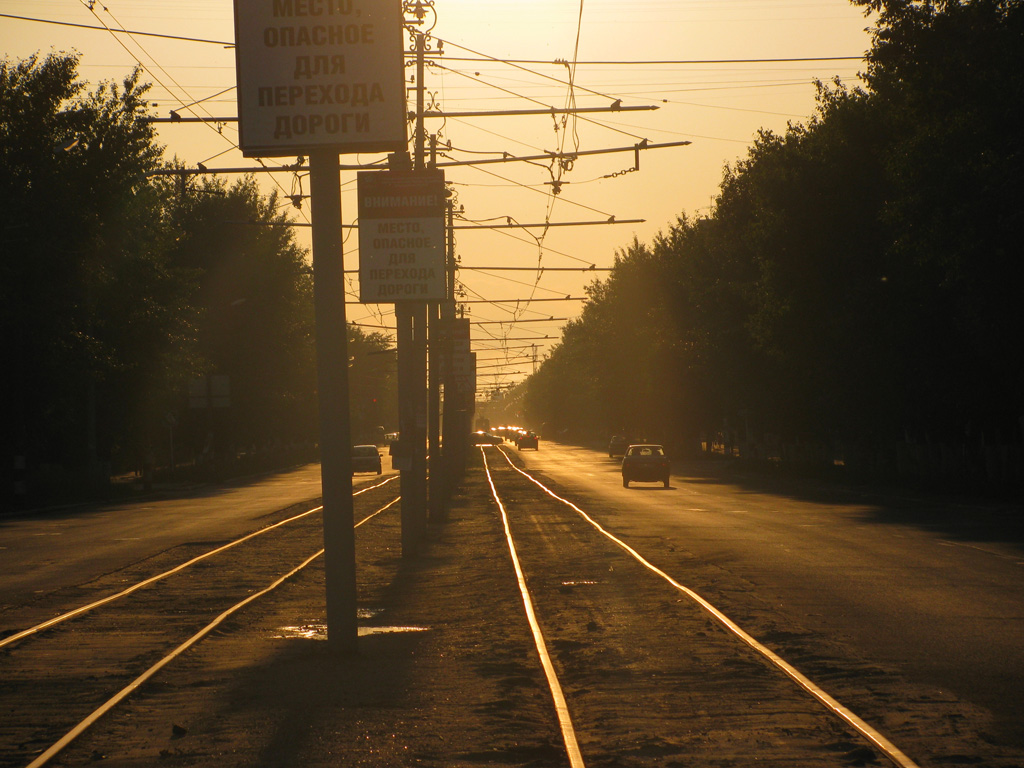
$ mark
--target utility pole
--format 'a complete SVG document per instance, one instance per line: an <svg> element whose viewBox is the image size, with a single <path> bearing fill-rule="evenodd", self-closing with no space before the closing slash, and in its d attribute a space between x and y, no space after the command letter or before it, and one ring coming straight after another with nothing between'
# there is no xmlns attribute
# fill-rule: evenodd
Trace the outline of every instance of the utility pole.
<svg viewBox="0 0 1024 768"><path fill-rule="evenodd" d="M310 176L314 223L313 235L314 285L320 428L321 478L322 484L328 640L331 648L343 653L355 653L358 637L348 375L348 331L343 291L344 279L341 232L341 202L337 152L317 150L310 154L311 172Z"/></svg>
<svg viewBox="0 0 1024 768"><path fill-rule="evenodd" d="M446 253L446 299L441 305L441 322L445 330L442 347L444 366L441 374L444 386L443 443L442 465L444 504L447 505L456 481L458 454L465 446L465 436L468 430L459 430L461 404L457 402L454 381L454 339L453 335L455 316L455 242L453 225L456 202L454 195L447 202Z"/></svg>
<svg viewBox="0 0 1024 768"><path fill-rule="evenodd" d="M441 385L443 353L442 347L444 332L441 319L441 307L443 302L434 301L428 304L428 376L429 380L428 399L428 508L428 521L436 523L443 519L446 499L444 494L445 478L441 440ZM437 135L431 137L430 168L436 168ZM446 211L451 207L446 198ZM445 280L445 293L447 297L447 280ZM445 232L447 240L448 229L446 225Z"/></svg>
<svg viewBox="0 0 1024 768"><path fill-rule="evenodd" d="M357 635L347 344L339 171L366 169L366 165L339 166L339 155L386 152L426 176L434 174L443 194L443 167L504 162L556 161L607 152L634 151L638 170L641 150L690 144L686 142L656 145L644 140L632 147L517 157L505 154L500 158L434 163L427 174L424 119L446 116L439 112L425 113L425 59L430 29L422 30L427 14L435 14L435 0L349 0L356 16L363 15L365 38L356 57L339 38L317 34L318 19L301 3L265 4L234 0L235 44L238 103L239 146L244 157L310 157L308 169L301 160L284 168L163 169L146 175L176 175L183 190L188 175L212 173L310 172L319 396L328 635L332 649L355 651ZM419 300L397 301L401 444L406 450L399 459L402 485L403 554L415 555L426 519L427 366L428 300L441 303L432 317L455 325L453 222L453 205L448 207L445 287L423 285ZM445 356L446 407L444 452L462 461L473 395L465 405L452 384L453 353ZM333 99L267 98L274 94L348 92L349 88L363 89L372 81L384 97L360 108L360 114L340 114ZM410 164L406 126L408 92L403 69L408 51L403 42L403 29L411 30L416 58L416 103L414 156ZM313 45L298 58L290 46L266 46L268 35L277 35L284 22L290 31L305 31ZM546 113L578 111L627 111L617 100L608 107L542 111ZM369 130L347 132L348 118ZM429 211L426 226L445 228ZM537 109L493 114L541 114ZM464 341L468 348L468 320L465 324ZM445 474L449 483L453 480L450 464ZM344 60L344 68L325 65ZM360 246L361 267L367 250ZM405 12L416 18L405 24ZM207 118L226 123L232 118ZM361 291L366 282L360 269Z"/></svg>
<svg viewBox="0 0 1024 768"><path fill-rule="evenodd" d="M440 393L442 328L440 314L441 302L429 302L428 307L428 375L429 379L428 402L428 521L434 523L440 522L443 517L444 496L443 491L444 478L442 448L440 441L440 420L441 416Z"/></svg>
<svg viewBox="0 0 1024 768"><path fill-rule="evenodd" d="M332 652L356 652L358 639L348 375L348 330L345 306L339 155L404 150L407 145L402 18L400 5L369 0L351 0L353 13L364 17L364 39L357 56L347 56L347 44L336 35L318 35L316 25L323 23L292 3L271 4L234 0L236 72L239 113L239 147L245 157L309 157L317 361L326 603L329 646ZM372 81L382 97L361 112L368 130L360 133L342 131L350 114L340 114L336 104L327 100L267 99L266 94L313 90L330 94L365 85ZM298 58L290 45L266 46L267 35L277 35L282 25L297 36L302 33L310 43ZM348 66L327 68L323 63L345 61Z"/></svg>
<svg viewBox="0 0 1024 768"><path fill-rule="evenodd" d="M427 512L427 358L428 311L426 301L396 302L399 372L399 426L402 451L401 481L402 554L407 558L418 554ZM425 171L425 131L424 127L425 95L424 85L426 33L417 29L412 35L415 43L416 65L416 116L414 143L413 170L419 172ZM405 6L421 24L431 3L417 0Z"/></svg>

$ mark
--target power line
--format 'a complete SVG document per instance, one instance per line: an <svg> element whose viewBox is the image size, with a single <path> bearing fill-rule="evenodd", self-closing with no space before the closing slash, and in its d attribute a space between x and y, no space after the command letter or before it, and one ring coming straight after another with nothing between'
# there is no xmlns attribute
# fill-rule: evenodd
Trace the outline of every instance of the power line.
<svg viewBox="0 0 1024 768"><path fill-rule="evenodd" d="M464 304L489 304L493 305L504 304L512 304L542 302L565 302L586 301L589 297L577 297L566 295L567 296L551 298L552 297L539 298L535 297L528 300L524 299L479 299L461 300L457 303Z"/></svg>
<svg viewBox="0 0 1024 768"><path fill-rule="evenodd" d="M679 60L596 60L575 62L577 66L624 66L677 65L726 64L794 63L841 61L862 61L866 58L864 54L857 56L807 57L749 59L701 59ZM564 62L556 60L499 59L487 57L481 53L481 58L444 56L446 61L479 62L532 65L555 65L564 68ZM444 41L448 44L461 47L452 43Z"/></svg>
<svg viewBox="0 0 1024 768"><path fill-rule="evenodd" d="M0 13L0 17L33 22L80 28L92 30L125 34L132 36L145 36L190 42L220 45L224 47L234 47L234 42L229 42L149 32L125 30L111 30L105 27L46 19L26 17Z"/></svg>
<svg viewBox="0 0 1024 768"><path fill-rule="evenodd" d="M857 56L808 57L746 59L698 59L676 60L597 60L575 61L576 66L634 66L667 65L734 64L792 63L841 61L862 61L866 58L864 54ZM486 62L537 66L548 65L564 67L564 62L556 60L500 59L481 54L477 57L459 57L445 56L446 61L477 62ZM132 30L112 30L116 33L154 37L189 42L220 45L226 47L234 47L234 41L215 40ZM111 31L100 26L0 13L0 17L32 22L72 27L100 31ZM442 41L447 45L473 52L472 50L448 41Z"/></svg>
<svg viewBox="0 0 1024 768"><path fill-rule="evenodd" d="M485 343L502 343L512 341L516 342L527 341L534 341L554 340L557 338L549 335L544 336L530 337L511 337L499 339L497 338L490 338L482 339L478 338L470 340L474 343L484 344ZM500 351L504 347L492 348L484 347L482 351Z"/></svg>
<svg viewBox="0 0 1024 768"><path fill-rule="evenodd" d="M523 319L524 318L502 321L471 321L471 324L480 326L485 325L516 325L522 323L557 322L566 322L571 318L560 318L551 317L547 318Z"/></svg>
<svg viewBox="0 0 1024 768"><path fill-rule="evenodd" d="M593 265L587 267L542 267L543 271L548 272L608 272L613 271L613 267L597 267ZM508 267L486 266L467 266L460 264L458 270L473 271L537 271L538 267Z"/></svg>

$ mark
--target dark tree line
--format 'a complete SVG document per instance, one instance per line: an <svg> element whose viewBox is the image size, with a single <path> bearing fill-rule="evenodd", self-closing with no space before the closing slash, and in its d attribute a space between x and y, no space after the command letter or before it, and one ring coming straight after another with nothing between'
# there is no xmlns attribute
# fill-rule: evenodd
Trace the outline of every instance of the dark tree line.
<svg viewBox="0 0 1024 768"><path fill-rule="evenodd" d="M241 455L285 458L287 446L314 446L317 436L312 278L304 250L296 244L280 198L262 195L251 177L229 184L218 179L152 175L159 169L181 168L165 159L148 116L147 87L136 70L120 83L104 83L90 91L78 80L78 56L53 53L20 61L0 59L0 346L7 411L3 430L5 494L19 482L38 500L105 484L109 474L133 470L153 461L166 469L173 457L176 464L234 461ZM393 357L372 354L390 347L390 339L351 328L355 432L367 437L394 412ZM213 379L227 387L228 401L196 398Z"/></svg>
<svg viewBox="0 0 1024 768"><path fill-rule="evenodd" d="M992 0L926 2L854 0L878 13L864 90L820 83L816 115L805 125L791 125L783 135L763 130L746 158L726 168L714 210L706 219L682 216L650 245L636 242L619 255L609 280L593 284L585 310L528 385L527 413L549 430L591 439L625 429L690 449L714 442L743 444L747 456L781 455L785 446L814 447L803 455L826 464L841 460L869 469L917 462L909 474L954 472L964 479L1020 480L1020 447L1024 413L1022 217L1022 159L1018 114L1024 101L1024 3Z"/></svg>

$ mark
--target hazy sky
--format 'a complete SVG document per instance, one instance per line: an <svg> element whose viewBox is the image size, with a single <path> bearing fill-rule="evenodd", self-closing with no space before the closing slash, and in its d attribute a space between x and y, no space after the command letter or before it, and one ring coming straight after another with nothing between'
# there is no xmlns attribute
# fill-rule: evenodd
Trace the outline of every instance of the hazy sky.
<svg viewBox="0 0 1024 768"><path fill-rule="evenodd" d="M742 158L759 128L783 131L789 121L804 122L814 109L814 80L838 77L853 86L864 64L860 60L788 61L777 60L863 56L870 44L868 17L843 0L438 0L434 36L444 42L445 56L427 72L426 86L438 108L449 111L533 109L540 104L562 108L569 104L568 67L553 61L575 59L576 106L657 105L658 111L590 114L558 130L551 116L430 120L427 127L453 146L452 158L537 154L561 148L581 151L631 147L643 138L652 143L691 141L691 146L645 151L635 172L633 151L578 158L557 197L552 195L548 168L521 163L447 169L468 219L538 223L646 219L644 224L551 228L540 244L541 230L459 231L457 240L466 299L520 304L468 304L475 322L528 320L532 322L475 325L473 334L481 368L509 359L509 367L481 369L481 385L518 381L532 370L533 338L541 356L557 339L563 320L580 314L581 301L525 301L584 296L584 287L598 274L535 269L606 266L636 237L647 243L681 214L697 216L707 213L726 164ZM81 52L81 75L91 83L123 77L137 60L144 64L157 116L201 100L197 114L235 116L233 50L217 43L233 41L233 6L230 0L107 0L90 9L84 0L0 0L1 14L206 39L213 43L164 40L0 17L0 51L14 59L52 50ZM234 149L235 126L161 125L160 141L190 167L202 161L208 168L256 166ZM349 305L349 320L386 327L394 320L388 306ZM308 190L308 181L283 172L260 180L288 194ZM343 175L343 215L346 223L355 223L355 173ZM354 231L346 243L346 269L359 266ZM532 271L485 272L470 267L534 267ZM343 156L345 163L372 162L380 156ZM299 241L308 243L308 230L299 230ZM295 217L308 222L308 206ZM493 59L525 62L513 66Z"/></svg>

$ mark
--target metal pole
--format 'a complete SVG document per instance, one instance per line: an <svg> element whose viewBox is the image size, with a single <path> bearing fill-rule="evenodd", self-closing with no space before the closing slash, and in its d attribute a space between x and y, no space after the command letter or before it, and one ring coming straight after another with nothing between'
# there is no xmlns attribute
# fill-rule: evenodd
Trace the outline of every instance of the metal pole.
<svg viewBox="0 0 1024 768"><path fill-rule="evenodd" d="M427 515L427 365L427 328L428 316L426 302L416 302L411 306L413 334L410 394L414 399L414 429L415 441L412 455L417 531L422 531ZM418 32L415 39L417 56L416 73L416 92L417 114L415 144L414 169L421 172L426 170L424 117L425 107L425 61L426 35Z"/></svg>
<svg viewBox="0 0 1024 768"><path fill-rule="evenodd" d="M358 639L349 403L347 322L344 297L344 270L341 231L341 204L338 153L319 149L310 155L310 184L313 219L312 238L319 408L320 444L327 621L329 646L332 652L355 653Z"/></svg>
<svg viewBox="0 0 1024 768"><path fill-rule="evenodd" d="M447 201L446 256L446 299L441 305L441 321L446 329L443 342L443 370L441 374L444 385L444 409L442 430L444 443L443 454L443 485L444 501L446 505L455 486L455 478L456 457L460 442L465 443L467 435L459 434L458 427L458 416L459 406L456 395L453 375L454 349L452 332L455 318L455 278L454 233L453 227L455 202L452 198Z"/></svg>
<svg viewBox="0 0 1024 768"><path fill-rule="evenodd" d="M426 533L428 490L427 483L427 436L428 430L427 361L427 350L428 306L426 302L413 302L411 307L413 314L413 381L410 391L413 397L415 411L414 424L415 443L413 457L413 472L416 507L415 529L418 538Z"/></svg>
<svg viewBox="0 0 1024 768"><path fill-rule="evenodd" d="M413 311L408 303L397 303L395 307L397 331L397 351L399 398L399 453L396 464L400 470L401 498L401 540L403 557L412 557L419 553L418 529L419 503L417 497L415 472L417 464L414 460L416 440L416 389L413 338L414 334Z"/></svg>
<svg viewBox="0 0 1024 768"><path fill-rule="evenodd" d="M429 457L428 520L435 523L443 520L444 491L443 493L444 479L440 424L441 343L440 302L428 303L428 316L429 337L428 344L429 390L428 413L429 435Z"/></svg>
<svg viewBox="0 0 1024 768"><path fill-rule="evenodd" d="M425 50L426 42L424 33L417 33L415 37L416 49L416 124L414 168L418 171L425 170L425 129L424 125L425 101L425 87L424 83L425 69Z"/></svg>

